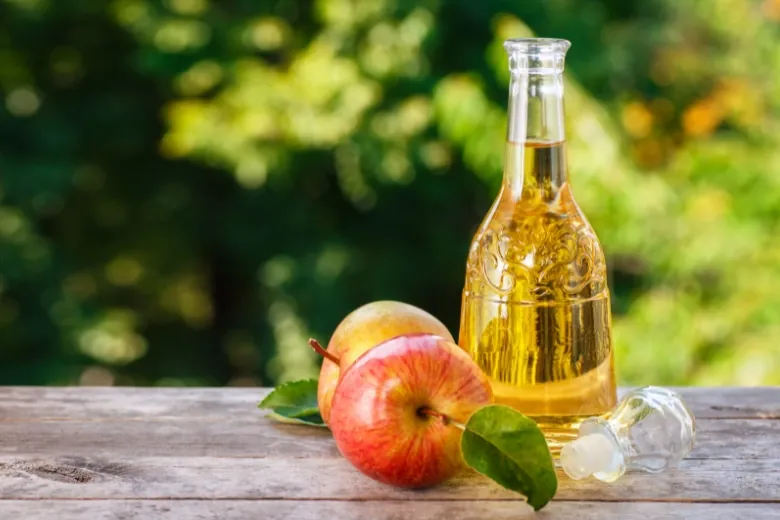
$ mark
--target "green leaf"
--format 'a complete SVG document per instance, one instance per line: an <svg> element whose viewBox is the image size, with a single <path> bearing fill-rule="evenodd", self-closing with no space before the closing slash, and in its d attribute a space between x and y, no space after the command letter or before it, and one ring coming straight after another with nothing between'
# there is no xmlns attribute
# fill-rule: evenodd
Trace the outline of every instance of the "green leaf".
<svg viewBox="0 0 780 520"><path fill-rule="evenodd" d="M280 422L291 424L301 424L324 427L326 426L319 412L317 401L317 380L310 379L291 382L280 385L271 392L258 404L258 408L272 410L267 416Z"/></svg>
<svg viewBox="0 0 780 520"><path fill-rule="evenodd" d="M318 406L317 399L317 388L318 382L314 379L308 379L285 383L278 386L271 392L259 403L258 408L265 409L272 409L282 407L296 408L301 410L312 409L316 411Z"/></svg>
<svg viewBox="0 0 780 520"><path fill-rule="evenodd" d="M293 418L304 417L312 415L319 415L319 410L317 407L311 408L305 408L290 406L280 406L270 408L276 413L288 417Z"/></svg>
<svg viewBox="0 0 780 520"><path fill-rule="evenodd" d="M327 428L327 426L318 412L310 415L300 416L291 416L277 410L273 410L266 415L266 416L279 422L289 424L296 424Z"/></svg>
<svg viewBox="0 0 780 520"><path fill-rule="evenodd" d="M522 493L534 510L539 510L551 500L557 491L557 479L552 458L543 434L534 421L509 407L498 405L493 405L482 408L472 415L465 426L461 446L464 459L469 466L507 488Z"/></svg>

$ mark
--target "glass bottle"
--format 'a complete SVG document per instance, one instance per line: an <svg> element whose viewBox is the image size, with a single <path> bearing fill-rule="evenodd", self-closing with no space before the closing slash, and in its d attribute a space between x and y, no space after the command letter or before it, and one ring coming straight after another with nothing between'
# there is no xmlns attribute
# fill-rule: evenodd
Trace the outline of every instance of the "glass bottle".
<svg viewBox="0 0 780 520"><path fill-rule="evenodd" d="M568 178L564 121L563 86L564 57L570 42L556 39L516 39L505 42L511 75L507 137L503 181L500 192L473 239L468 257L463 297L459 343L491 378L497 403L508 405L535 419L545 434L553 452L576 436L578 425L587 417L605 414L616 405L616 390L612 350L610 302L603 251L595 233L575 201Z"/></svg>
<svg viewBox="0 0 780 520"><path fill-rule="evenodd" d="M591 476L606 482L613 482L622 476L626 470L632 470L657 473L675 466L692 451L695 439L695 419L679 394L667 389L649 386L634 391L625 396L609 419L593 418L586 420L580 427L579 438L563 447L560 456L561 466L570 478L577 480Z"/></svg>

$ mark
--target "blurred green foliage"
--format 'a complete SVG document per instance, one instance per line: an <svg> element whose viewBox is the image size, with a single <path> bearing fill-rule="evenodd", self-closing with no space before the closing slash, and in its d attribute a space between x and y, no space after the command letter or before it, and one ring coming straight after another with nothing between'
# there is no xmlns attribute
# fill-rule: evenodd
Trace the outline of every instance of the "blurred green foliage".
<svg viewBox="0 0 780 520"><path fill-rule="evenodd" d="M429 309L456 333L467 246L496 193L501 175L508 73L501 41L533 34L571 39L566 75L571 177L579 201L604 243L610 267L619 376L625 384L780 384L780 80L780 1L575 0L0 0L0 371L0 384L54 384L263 385L316 374L317 361L304 342L310 334L326 340L341 318L358 305L377 299L399 299Z"/></svg>

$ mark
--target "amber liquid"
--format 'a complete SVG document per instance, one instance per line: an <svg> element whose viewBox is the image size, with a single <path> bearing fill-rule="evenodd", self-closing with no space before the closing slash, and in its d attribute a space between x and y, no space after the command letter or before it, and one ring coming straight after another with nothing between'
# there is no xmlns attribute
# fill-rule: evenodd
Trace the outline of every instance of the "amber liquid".
<svg viewBox="0 0 780 520"><path fill-rule="evenodd" d="M565 144L508 143L503 187L499 196L473 240L468 259L459 343L491 378L496 402L511 406L536 420L544 432L553 450L576 435L576 430L583 418L604 414L616 405L616 390L612 353L610 304L603 251L595 234L576 203L566 178Z"/></svg>

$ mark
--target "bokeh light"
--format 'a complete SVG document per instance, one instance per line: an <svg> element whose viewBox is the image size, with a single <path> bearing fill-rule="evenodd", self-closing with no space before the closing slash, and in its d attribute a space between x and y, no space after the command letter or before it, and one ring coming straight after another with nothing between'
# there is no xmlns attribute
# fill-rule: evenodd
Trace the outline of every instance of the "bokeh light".
<svg viewBox="0 0 780 520"><path fill-rule="evenodd" d="M370 300L399 299L427 309L457 333L467 247L501 184L509 77L503 40L534 35L571 39L565 81L570 176L576 198L604 244L610 269L618 373L622 384L780 385L780 82L780 2L776 0L577 2L462 2L387 0L279 0L229 3L210 0L3 0L0 51L0 384L161 385L265 385L316 375L319 361L305 343L311 335L324 342L346 313Z"/></svg>

